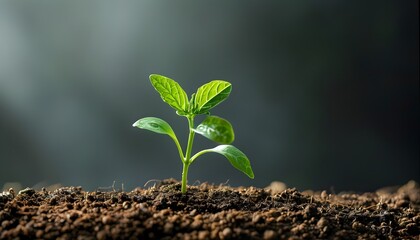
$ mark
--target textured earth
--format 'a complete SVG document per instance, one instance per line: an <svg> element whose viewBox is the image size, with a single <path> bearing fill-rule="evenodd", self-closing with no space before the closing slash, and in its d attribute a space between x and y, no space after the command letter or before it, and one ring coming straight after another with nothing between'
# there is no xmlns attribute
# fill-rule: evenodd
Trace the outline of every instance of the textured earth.
<svg viewBox="0 0 420 240"><path fill-rule="evenodd" d="M147 238L160 239L420 239L420 189L417 183L410 181L405 186L381 189L375 192L362 194L350 193L330 194L326 192L300 192L295 189L285 189L281 183L274 183L265 189L206 185L190 186L186 195L180 194L180 183L170 179L155 183L153 187L145 189L138 188L130 192L117 191L113 190L88 192L79 187L64 187L51 191L44 189L37 191L28 188L17 193L12 188L0 194L0 239L143 239Z"/></svg>

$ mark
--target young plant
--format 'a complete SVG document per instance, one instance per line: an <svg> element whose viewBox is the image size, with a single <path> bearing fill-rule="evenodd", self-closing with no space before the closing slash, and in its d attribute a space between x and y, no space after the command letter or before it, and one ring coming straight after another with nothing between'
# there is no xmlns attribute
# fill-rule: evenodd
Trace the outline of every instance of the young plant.
<svg viewBox="0 0 420 240"><path fill-rule="evenodd" d="M229 144L233 142L234 138L234 132L231 124L225 119L215 116L211 116L209 111L228 97L232 89L232 85L229 82L220 80L214 80L202 86L188 99L187 95L178 83L167 77L155 74L151 74L149 78L153 86L160 95L163 101L175 109L177 114L187 118L189 126L189 135L187 144L185 154L173 130L169 124L163 120L155 117L149 117L141 118L133 124L133 127L149 130L161 134L165 134L172 138L178 150L183 166L181 191L184 195L187 190L187 179L189 166L201 155L212 152L221 154L227 158L232 166L245 174L252 179L255 177L251 167L250 162L246 155L241 151L235 147ZM222 144L214 148L202 150L191 156L195 132L217 143ZM194 117L203 114L209 115L196 128L194 125Z"/></svg>

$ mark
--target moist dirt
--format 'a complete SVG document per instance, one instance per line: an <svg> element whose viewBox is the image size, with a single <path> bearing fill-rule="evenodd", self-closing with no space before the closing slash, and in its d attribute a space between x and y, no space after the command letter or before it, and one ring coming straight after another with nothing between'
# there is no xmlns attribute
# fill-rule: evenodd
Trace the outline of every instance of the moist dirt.
<svg viewBox="0 0 420 240"><path fill-rule="evenodd" d="M26 189L16 194L12 189L0 193L0 239L224 239L420 239L420 189L417 183L410 181L405 186L381 189L375 192L358 194L354 193L329 194L325 191L321 192L306 191L301 193L295 189L283 189L275 184L266 189L222 186L217 186L204 183L197 186L189 186L187 194L180 194L180 182L171 179L158 182L153 187L136 189L130 192L116 191L112 190L88 192L79 187L63 187L53 191Z"/></svg>

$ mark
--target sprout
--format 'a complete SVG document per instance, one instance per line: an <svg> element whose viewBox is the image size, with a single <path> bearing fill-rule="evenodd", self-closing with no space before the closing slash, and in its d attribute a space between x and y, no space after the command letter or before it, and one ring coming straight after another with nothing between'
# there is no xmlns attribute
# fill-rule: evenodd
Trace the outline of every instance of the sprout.
<svg viewBox="0 0 420 240"><path fill-rule="evenodd" d="M187 178L189 166L202 154L213 152L218 153L226 157L232 165L234 167L245 174L253 180L254 176L249 160L245 154L231 144L234 140L234 132L232 126L227 120L210 114L210 110L226 99L229 95L232 89L231 83L221 80L214 80L201 86L188 100L187 95L180 85L175 81L167 77L155 74L151 74L149 78L153 86L160 95L163 101L175 109L177 114L187 118L189 126L189 135L185 154L171 126L165 121L159 118L153 117L148 117L142 118L135 122L132 126L162 134L165 134L172 138L178 150L183 166L181 191L184 195L187 190ZM191 156L195 132L221 145L214 148L202 150ZM194 124L194 117L203 114L209 115L195 129Z"/></svg>

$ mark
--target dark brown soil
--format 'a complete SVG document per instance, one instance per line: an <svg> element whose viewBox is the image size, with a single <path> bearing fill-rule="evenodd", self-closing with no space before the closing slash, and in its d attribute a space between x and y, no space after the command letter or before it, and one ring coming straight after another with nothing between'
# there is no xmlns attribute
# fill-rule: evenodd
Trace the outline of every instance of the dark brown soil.
<svg viewBox="0 0 420 240"><path fill-rule="evenodd" d="M399 188L383 189L373 193L355 194L351 193L329 194L325 192L315 193L307 191L302 193L294 189L278 190L280 189L235 188L205 184L190 186L186 195L180 194L180 184L173 180L166 180L148 189L139 189L129 192L107 191L86 192L79 187L64 187L51 192L46 190L36 191L29 189L15 193L11 190L0 193L0 239L138 239L142 238L167 239L419 239L420 229L420 187L414 182L410 182Z"/></svg>

